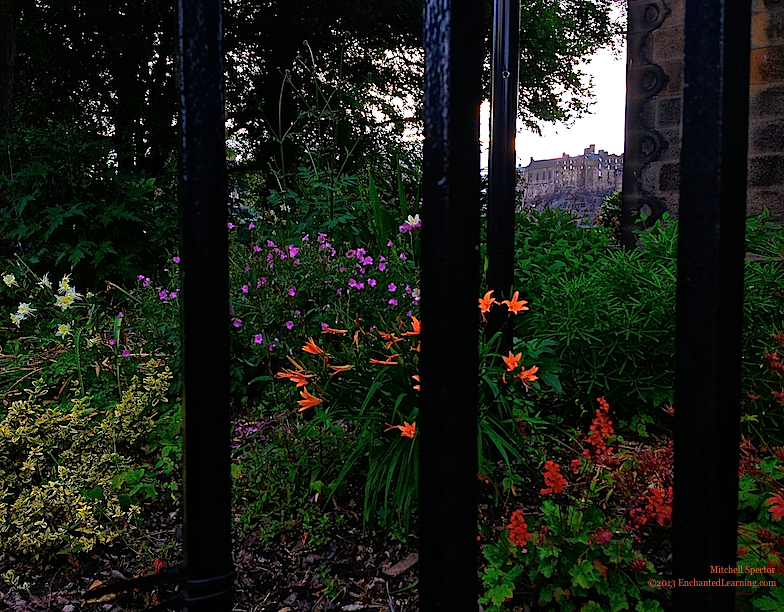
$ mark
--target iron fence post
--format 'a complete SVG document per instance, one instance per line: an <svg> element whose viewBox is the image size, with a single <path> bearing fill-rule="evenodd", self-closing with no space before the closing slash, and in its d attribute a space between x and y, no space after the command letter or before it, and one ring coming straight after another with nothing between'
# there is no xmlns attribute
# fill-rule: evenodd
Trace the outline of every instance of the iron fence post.
<svg viewBox="0 0 784 612"><path fill-rule="evenodd" d="M516 186L516 151L515 147L519 70L519 31L520 9L519 0L494 0L494 9L492 39L493 45L491 68L491 117L488 180L487 243L488 268L487 273L488 288L495 291L494 296L498 302L511 299L514 276L515 200ZM513 327L509 311L504 308L493 308L487 314L486 340L490 339L496 332L503 331L500 352L505 355L512 347Z"/></svg>
<svg viewBox="0 0 784 612"><path fill-rule="evenodd" d="M477 608L477 422L478 364L477 291L479 284L479 110L481 94L482 36L482 2L450 0L426 0L424 11L424 145L421 274L421 386L419 486L420 510L420 609L429 611L476 612Z"/></svg>
<svg viewBox="0 0 784 612"><path fill-rule="evenodd" d="M180 194L182 313L184 456L183 473L184 499L185 607L190 612L228 612L232 606L233 581L229 423L228 250L223 92L222 17L222 0L178 0L178 84L180 99L181 156L180 161Z"/></svg>
<svg viewBox="0 0 784 612"><path fill-rule="evenodd" d="M675 438L675 465L673 548L674 579L688 581L717 581L727 577L711 568L735 566L737 537L738 469L742 339L750 39L750 0L688 0L685 8L685 52L676 317ZM673 608L678 611L705 610L727 612L734 610L734 588L713 584L676 583Z"/></svg>

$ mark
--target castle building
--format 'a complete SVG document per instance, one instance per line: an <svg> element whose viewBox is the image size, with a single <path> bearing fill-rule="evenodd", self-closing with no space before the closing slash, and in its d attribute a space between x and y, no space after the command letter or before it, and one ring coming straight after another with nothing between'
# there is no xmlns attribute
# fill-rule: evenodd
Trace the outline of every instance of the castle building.
<svg viewBox="0 0 784 612"><path fill-rule="evenodd" d="M591 144L580 156L571 157L565 153L560 158L534 161L533 157L528 165L517 170L523 175L517 190L523 192L523 203L527 206L533 206L541 202L559 199L566 194L586 192L598 195L608 195L621 190L623 171L623 154L619 155L609 154L603 150L595 153L595 145Z"/></svg>

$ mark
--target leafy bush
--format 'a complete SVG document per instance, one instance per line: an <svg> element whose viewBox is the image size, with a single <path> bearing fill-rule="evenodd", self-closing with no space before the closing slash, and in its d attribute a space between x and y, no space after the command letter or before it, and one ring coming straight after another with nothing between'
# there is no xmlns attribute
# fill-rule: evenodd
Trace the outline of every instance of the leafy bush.
<svg viewBox="0 0 784 612"><path fill-rule="evenodd" d="M569 403L584 403L602 391L625 419L637 418L633 426L643 434L645 421L655 420L653 407L673 399L675 335L675 294L677 259L677 223L666 216L639 236L644 247L630 252L602 245L590 237L592 229L578 235L567 225L560 224L550 229L552 246L525 252L526 262L519 267L518 282L533 287L531 301L536 307L532 315L518 322L518 334L551 339L557 343L556 352L567 375L561 380ZM771 374L760 369L759 359L771 334L782 322L781 298L784 294L784 269L773 257L765 260L746 260L744 312L743 380L748 392L770 397ZM784 233L767 230L760 236L756 218L750 217L747 224L749 245L753 248L784 251ZM545 283L535 277L536 271L545 269L541 259L551 260ZM545 232L543 228L532 229L533 243Z"/></svg>
<svg viewBox="0 0 784 612"><path fill-rule="evenodd" d="M0 175L0 196L11 205L0 207L0 233L5 241L0 255L8 256L16 250L29 265L39 264L59 275L73 271L78 273L86 287L94 290L107 278L120 282L129 282L140 268L161 260L161 250L170 249L177 243L177 205L172 174L159 180L137 175L120 173L110 163L110 139L87 134L73 127L53 124L47 129L26 129L11 135L4 144L13 168L9 174Z"/></svg>
<svg viewBox="0 0 784 612"><path fill-rule="evenodd" d="M57 406L42 400L48 390L41 379L28 392L28 399L14 402L0 425L0 550L13 554L27 554L45 558L58 554L90 550L98 544L109 544L133 527L132 519L140 513L139 500L156 497L156 487L151 483L142 481L144 470L139 470L148 436L155 428L153 417L166 399L165 394L171 374L167 370L147 375L141 384L135 376L120 403L103 410L93 407L89 394Z"/></svg>
<svg viewBox="0 0 784 612"><path fill-rule="evenodd" d="M610 242L614 245L620 245L621 229L620 231L621 220L622 192L618 191L604 199L604 203L597 211L593 223L599 227L608 228L610 231Z"/></svg>

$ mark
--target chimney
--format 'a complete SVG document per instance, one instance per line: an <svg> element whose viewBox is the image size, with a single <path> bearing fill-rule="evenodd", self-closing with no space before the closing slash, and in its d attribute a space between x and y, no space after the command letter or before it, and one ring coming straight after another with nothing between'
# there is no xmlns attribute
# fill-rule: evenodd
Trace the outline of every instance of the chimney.
<svg viewBox="0 0 784 612"><path fill-rule="evenodd" d="M595 153L595 146L596 145L592 144L590 146L584 149L584 155L586 156L590 153Z"/></svg>

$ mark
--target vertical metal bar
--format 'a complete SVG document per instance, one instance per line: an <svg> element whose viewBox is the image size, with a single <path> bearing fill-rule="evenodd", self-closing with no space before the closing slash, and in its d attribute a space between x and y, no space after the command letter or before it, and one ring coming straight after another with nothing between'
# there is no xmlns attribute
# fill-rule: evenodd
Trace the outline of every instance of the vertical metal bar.
<svg viewBox="0 0 784 612"><path fill-rule="evenodd" d="M182 314L184 453L184 533L186 609L191 612L212 611L227 612L232 608L233 568L231 541L231 499L229 429L229 343L227 319L229 284L223 89L222 28L222 0L178 0L178 75L181 139L180 190Z"/></svg>
<svg viewBox="0 0 784 612"><path fill-rule="evenodd" d="M516 158L515 145L519 71L519 31L520 9L519 0L494 0L493 37L493 50L491 68L492 79L491 90L491 116L489 162L489 197L487 219L487 248L488 264L487 277L488 287L495 291L494 296L498 301L511 299L512 287L514 280L514 265ZM504 308L490 309L487 315L486 337L488 341L497 331L503 331L500 350L504 355L512 346L513 328L508 310Z"/></svg>
<svg viewBox="0 0 784 612"><path fill-rule="evenodd" d="M734 610L734 588L702 584L696 588L689 581L716 581L723 577L710 568L736 566L738 481L739 411L741 383L742 320L747 157L750 26L750 0L690 0L686 3L683 131L681 165L676 324L674 542L673 546L674 578L683 580L674 591L675 610L725 612Z"/></svg>
<svg viewBox="0 0 784 612"><path fill-rule="evenodd" d="M422 321L420 443L420 610L434 611L477 612L477 424L478 355L477 292L479 281L479 110L481 95L482 36L482 3L473 1L425 0L424 17L425 72L424 77L424 144L421 276L422 299L421 308Z"/></svg>

